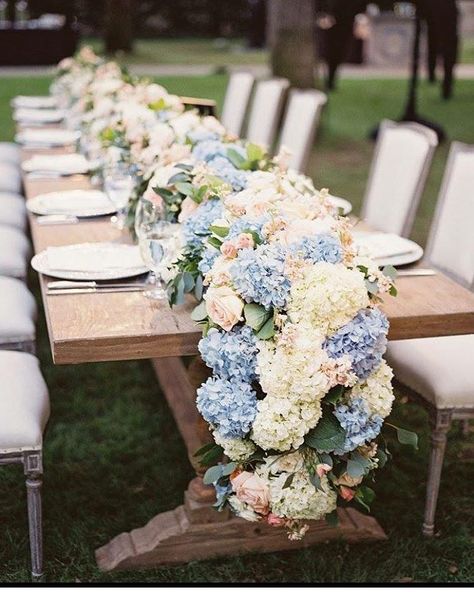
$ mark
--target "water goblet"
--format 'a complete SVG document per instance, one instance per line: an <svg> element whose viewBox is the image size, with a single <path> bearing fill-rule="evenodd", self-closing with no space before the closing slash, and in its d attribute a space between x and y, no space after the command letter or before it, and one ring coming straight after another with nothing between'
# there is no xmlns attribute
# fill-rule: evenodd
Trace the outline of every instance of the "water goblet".
<svg viewBox="0 0 474 592"><path fill-rule="evenodd" d="M130 167L126 164L122 163L118 163L104 169L104 191L117 209L117 215L112 217L111 221L118 229L122 230L125 226L125 222L127 207L135 185L135 180Z"/></svg>

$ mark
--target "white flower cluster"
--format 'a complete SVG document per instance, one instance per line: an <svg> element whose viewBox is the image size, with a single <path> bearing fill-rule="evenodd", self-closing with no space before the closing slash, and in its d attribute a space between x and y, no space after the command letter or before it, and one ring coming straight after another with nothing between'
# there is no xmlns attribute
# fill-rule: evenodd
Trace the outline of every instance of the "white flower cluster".
<svg viewBox="0 0 474 592"><path fill-rule="evenodd" d="M226 456L233 461L240 461L248 459L256 450L256 446L252 441L241 438L226 438L220 435L218 431L214 431L213 435L216 443L222 447Z"/></svg>
<svg viewBox="0 0 474 592"><path fill-rule="evenodd" d="M394 399L392 382L393 376L393 371L383 359L380 365L364 382L356 384L351 391L351 398L362 397L367 404L372 414L378 415L383 418L387 417L391 411Z"/></svg>

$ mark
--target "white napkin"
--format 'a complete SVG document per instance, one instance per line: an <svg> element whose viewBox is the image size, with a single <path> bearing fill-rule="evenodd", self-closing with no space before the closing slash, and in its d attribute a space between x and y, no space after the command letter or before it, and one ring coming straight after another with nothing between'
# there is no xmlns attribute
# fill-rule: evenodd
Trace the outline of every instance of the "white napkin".
<svg viewBox="0 0 474 592"><path fill-rule="evenodd" d="M12 100L12 106L16 108L37 109L49 109L57 107L57 100L55 97L47 96L31 96L19 95Z"/></svg>
<svg viewBox="0 0 474 592"><path fill-rule="evenodd" d="M389 257L405 254L413 252L414 248L412 242L396 234L376 232L354 232L354 239L357 246L359 247L361 254L368 255L375 259L379 259Z"/></svg>
<svg viewBox="0 0 474 592"><path fill-rule="evenodd" d="M15 138L16 142L28 146L28 145L41 146L60 146L72 144L79 138L80 133L77 131L62 129L35 129L27 128L18 133Z"/></svg>
<svg viewBox="0 0 474 592"><path fill-rule="evenodd" d="M29 172L39 171L56 173L65 175L87 173L90 169L90 163L83 155L77 154L43 155L37 154L30 159L23 162L22 167L24 171Z"/></svg>
<svg viewBox="0 0 474 592"><path fill-rule="evenodd" d="M63 120L65 116L65 111L54 109L37 109L21 108L14 111L13 118L17 121L23 123L57 123Z"/></svg>
<svg viewBox="0 0 474 592"><path fill-rule="evenodd" d="M144 264L138 247L134 246L109 243L86 243L62 247L48 247L46 251L49 270L54 271L101 272L105 272L110 270L143 268Z"/></svg>
<svg viewBox="0 0 474 592"><path fill-rule="evenodd" d="M84 213L95 211L100 212L111 210L111 202L105 193L97 190L71 190L69 191L48 193L39 195L33 198L38 206L48 214L61 214L80 215Z"/></svg>

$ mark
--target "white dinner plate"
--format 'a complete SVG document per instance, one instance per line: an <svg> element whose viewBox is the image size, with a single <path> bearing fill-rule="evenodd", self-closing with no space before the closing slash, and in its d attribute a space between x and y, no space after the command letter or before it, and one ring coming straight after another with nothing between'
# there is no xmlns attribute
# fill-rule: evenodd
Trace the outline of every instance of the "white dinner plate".
<svg viewBox="0 0 474 592"><path fill-rule="evenodd" d="M58 129L26 128L16 134L15 141L19 144L23 145L27 148L32 147L57 147L70 145L75 143L80 138L80 132L78 131L63 129Z"/></svg>
<svg viewBox="0 0 474 592"><path fill-rule="evenodd" d="M354 231L354 237L356 244L363 245L367 248L367 244L369 244L368 254L372 257L379 267L383 267L389 265L396 267L410 264L420 260L423 256L424 251L422 247L415 242L409 239L387 233L376 232ZM377 243L384 252L378 255ZM393 253L390 255L390 244L393 244Z"/></svg>
<svg viewBox="0 0 474 592"><path fill-rule="evenodd" d="M13 116L14 120L22 124L39 124L60 123L65 117L65 111L56 109L38 109L23 108L15 110Z"/></svg>
<svg viewBox="0 0 474 592"><path fill-rule="evenodd" d="M63 215L79 217L89 217L109 215L116 212L116 208L108 198L104 192L93 190L68 190L70 191L54 192L39 195L27 201L26 206L29 211L37 215Z"/></svg>
<svg viewBox="0 0 474 592"><path fill-rule="evenodd" d="M138 246L134 246L115 243L84 243L53 248L65 259L65 269L51 268L47 249L35 255L31 261L32 267L38 272L55 278L69 280L112 280L138 276L148 272L148 268L142 264ZM78 254L94 259L94 269L88 270L67 270L67 259L77 265ZM127 267L125 262L130 254L137 261L131 266ZM114 262L113 267L107 267L107 262L112 255Z"/></svg>
<svg viewBox="0 0 474 592"><path fill-rule="evenodd" d="M67 176L77 174L86 174L93 168L93 164L80 154L41 155L36 153L33 157L27 160L22 163L22 169L28 173L48 173L60 176Z"/></svg>
<svg viewBox="0 0 474 592"><path fill-rule="evenodd" d="M56 108L58 103L57 98L50 96L37 96L19 95L12 100L11 105L15 108L40 109L47 109Z"/></svg>
<svg viewBox="0 0 474 592"><path fill-rule="evenodd" d="M328 199L332 204L334 207L340 209L342 213L342 215L346 216L347 215L352 211L352 203L347 200L336 196L330 195L328 195Z"/></svg>

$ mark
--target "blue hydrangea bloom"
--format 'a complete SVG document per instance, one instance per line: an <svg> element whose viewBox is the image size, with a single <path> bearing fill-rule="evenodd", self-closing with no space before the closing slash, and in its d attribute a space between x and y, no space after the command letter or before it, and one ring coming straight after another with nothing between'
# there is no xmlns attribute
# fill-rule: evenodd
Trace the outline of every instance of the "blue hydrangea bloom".
<svg viewBox="0 0 474 592"><path fill-rule="evenodd" d="M191 142L193 144L209 141L219 141L219 134L205 129L200 129L198 130L194 130L188 133L188 138Z"/></svg>
<svg viewBox="0 0 474 592"><path fill-rule="evenodd" d="M249 432L256 415L257 403L256 394L248 383L235 378L227 380L216 377L210 377L197 391L197 408L205 420L216 428L221 436L228 438L238 438L243 437Z"/></svg>
<svg viewBox="0 0 474 592"><path fill-rule="evenodd" d="M227 484L223 485L216 482L213 484L215 489L216 495L216 505L221 505L227 496L231 494L233 490L230 480Z"/></svg>
<svg viewBox="0 0 474 592"><path fill-rule="evenodd" d="M226 158L227 163L228 162L226 157L229 144L226 144L218 140L212 139L206 139L203 141L199 141L194 147L192 151L193 155L197 161L209 162L218 156Z"/></svg>
<svg viewBox="0 0 474 592"><path fill-rule="evenodd" d="M182 225L184 240L188 245L198 247L202 245L206 237L209 236L209 228L215 220L222 215L223 207L220 200L208 200L202 204L186 219Z"/></svg>
<svg viewBox="0 0 474 592"><path fill-rule="evenodd" d="M312 261L313 263L324 262L335 264L342 260L342 247L340 241L336 236L329 234L320 234L310 237L306 237L291 245L293 251L298 253L305 259Z"/></svg>
<svg viewBox="0 0 474 592"><path fill-rule="evenodd" d="M223 379L229 379L233 377L242 381L250 382L256 378L256 356L257 352L256 339L252 330L249 326L245 326L235 328L231 331L227 332L211 329L206 336L199 342L199 350L203 359L207 366L213 370L214 374Z"/></svg>
<svg viewBox="0 0 474 592"><path fill-rule="evenodd" d="M209 272L220 253L216 248L210 246L204 250L201 255L201 259L198 264L198 268L200 272L204 275Z"/></svg>
<svg viewBox="0 0 474 592"><path fill-rule="evenodd" d="M383 423L383 419L377 415L371 415L367 404L361 397L352 399L348 404L339 404L333 412L346 434L345 442L343 448L335 451L336 454L343 454L349 452L366 443L371 441L377 437L380 432Z"/></svg>
<svg viewBox="0 0 474 592"><path fill-rule="evenodd" d="M281 308L285 306L291 287L291 282L284 274L286 251L279 245L270 245L260 245L255 249L242 249L230 268L233 284L237 292L248 302L254 302L262 305L267 308L274 307Z"/></svg>
<svg viewBox="0 0 474 592"><path fill-rule="evenodd" d="M385 315L378 309L365 309L358 312L354 318L326 340L323 345L329 356L333 358L338 358L348 354L352 361L352 369L359 379L364 380L380 365L382 357L386 350L389 324Z"/></svg>
<svg viewBox="0 0 474 592"><path fill-rule="evenodd" d="M257 233L260 238L263 239L263 227L270 219L270 215L264 215L257 218L250 218L242 217L238 219L230 226L228 235L225 239L230 240L236 237L243 232L253 231L253 232Z"/></svg>
<svg viewBox="0 0 474 592"><path fill-rule="evenodd" d="M237 169L236 169L228 159L222 156L217 156L208 162L213 173L231 186L234 191L241 191L247 187L248 178L249 172Z"/></svg>

